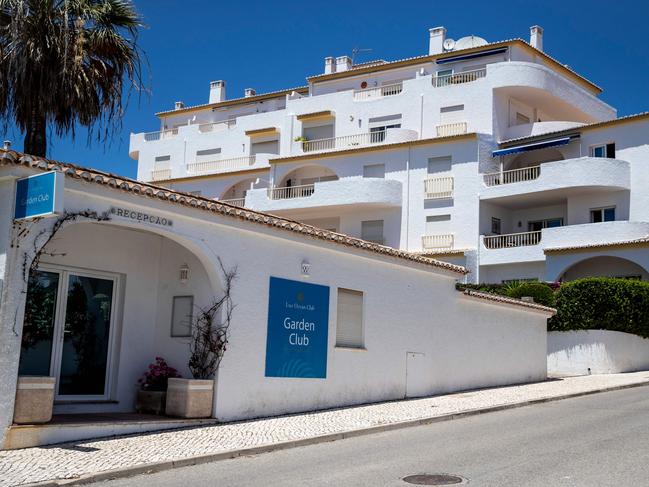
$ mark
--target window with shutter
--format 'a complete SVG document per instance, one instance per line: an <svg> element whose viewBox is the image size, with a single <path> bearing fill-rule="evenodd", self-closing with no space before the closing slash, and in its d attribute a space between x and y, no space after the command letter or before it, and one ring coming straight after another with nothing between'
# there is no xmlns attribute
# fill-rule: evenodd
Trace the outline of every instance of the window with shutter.
<svg viewBox="0 0 649 487"><path fill-rule="evenodd" d="M363 348L363 292L339 288L338 291L337 312L336 347L357 348Z"/></svg>
<svg viewBox="0 0 649 487"><path fill-rule="evenodd" d="M372 220L368 221L361 221L361 239L376 243L383 244L384 242L384 235L383 220Z"/></svg>

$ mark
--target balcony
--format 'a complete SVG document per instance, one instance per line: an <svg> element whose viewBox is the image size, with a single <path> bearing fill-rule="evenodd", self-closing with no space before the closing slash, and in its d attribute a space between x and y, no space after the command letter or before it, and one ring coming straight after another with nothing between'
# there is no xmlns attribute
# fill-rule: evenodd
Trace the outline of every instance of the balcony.
<svg viewBox="0 0 649 487"><path fill-rule="evenodd" d="M453 198L454 182L454 177L441 177L439 178L431 178L424 180L424 197L426 200L439 199L448 199Z"/></svg>
<svg viewBox="0 0 649 487"><path fill-rule="evenodd" d="M628 162L615 159L587 157L549 162L524 168L484 174L483 179L484 187L480 194L480 199L504 203L510 201L515 204L518 199L524 198L528 204L534 204L534 200L547 200L558 197L565 198L566 191L573 190L581 192L585 190L592 191L630 190L630 167Z"/></svg>
<svg viewBox="0 0 649 487"><path fill-rule="evenodd" d="M440 251L453 249L454 245L454 234L439 234L437 235L422 235L422 248L424 251L429 250Z"/></svg>
<svg viewBox="0 0 649 487"><path fill-rule="evenodd" d="M444 137L460 135L467 133L467 122L455 122L453 123L441 124L436 126L436 137Z"/></svg>
<svg viewBox="0 0 649 487"><path fill-rule="evenodd" d="M486 75L486 68L475 70L445 75L432 77L432 86L436 88L472 82L485 77Z"/></svg>
<svg viewBox="0 0 649 487"><path fill-rule="evenodd" d="M267 166L269 158L277 155L271 154L261 154L222 159L217 159L210 161L204 161L187 164L186 168L188 175L197 175L216 174L241 171L242 170L259 168Z"/></svg>
<svg viewBox="0 0 649 487"><path fill-rule="evenodd" d="M245 198L233 198L235 199L231 199L217 200L220 202L239 207L244 207L245 205Z"/></svg>
<svg viewBox="0 0 649 487"><path fill-rule="evenodd" d="M162 140L174 138L178 135L178 128L173 128L175 129L170 129L161 131L145 133L143 134L143 138L146 142Z"/></svg>
<svg viewBox="0 0 649 487"><path fill-rule="evenodd" d="M327 208L339 211L345 209L401 207L402 189L401 182L376 178L350 178L341 180L318 182L313 184L285 187L276 187L264 189L255 189L247 191L245 206L252 209L284 214L292 210L316 208Z"/></svg>
<svg viewBox="0 0 649 487"><path fill-rule="evenodd" d="M171 178L171 174L172 172L170 168L167 168L163 169L156 169L151 171L150 181L154 181L152 182L159 181L168 180Z"/></svg>
<svg viewBox="0 0 649 487"><path fill-rule="evenodd" d="M510 234L487 236L483 237L483 244L486 249L499 249L515 247L520 247L533 245L537 245L541 242L542 232L540 231L532 231L530 232L526 232Z"/></svg>
<svg viewBox="0 0 649 487"><path fill-rule="evenodd" d="M403 83L396 83L393 84L353 91L353 101L370 101L400 94L403 90Z"/></svg>
<svg viewBox="0 0 649 487"><path fill-rule="evenodd" d="M209 133L223 131L231 129L236 126L236 119L232 119L230 120L217 122L205 123L198 124L198 131L201 133Z"/></svg>
<svg viewBox="0 0 649 487"><path fill-rule="evenodd" d="M397 128L391 128L383 131L370 132L316 140L304 141L300 143L300 148L303 153L332 151L350 149L367 146L394 143L412 140L416 140L418 136L417 132L413 130Z"/></svg>

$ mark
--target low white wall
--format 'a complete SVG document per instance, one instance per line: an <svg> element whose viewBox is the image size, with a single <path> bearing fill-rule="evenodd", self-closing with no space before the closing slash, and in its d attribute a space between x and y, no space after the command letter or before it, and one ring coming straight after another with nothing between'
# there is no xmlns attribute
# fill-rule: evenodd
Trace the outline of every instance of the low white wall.
<svg viewBox="0 0 649 487"><path fill-rule="evenodd" d="M643 370L649 370L649 340L635 335L621 332L604 330L579 330L564 332L548 332L548 374L559 375L577 375L615 373Z"/></svg>

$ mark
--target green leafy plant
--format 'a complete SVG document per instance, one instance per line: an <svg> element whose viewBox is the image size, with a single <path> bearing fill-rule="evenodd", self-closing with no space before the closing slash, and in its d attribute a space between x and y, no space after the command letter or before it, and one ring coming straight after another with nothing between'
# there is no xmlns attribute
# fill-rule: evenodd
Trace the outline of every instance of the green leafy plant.
<svg viewBox="0 0 649 487"><path fill-rule="evenodd" d="M298 136L294 138L295 143L296 142L305 142L309 140L304 136Z"/></svg>
<svg viewBox="0 0 649 487"><path fill-rule="evenodd" d="M555 295L550 285L540 282L522 282L517 285L507 287L506 292L509 297L515 298L532 297L535 303L553 307L555 304Z"/></svg>

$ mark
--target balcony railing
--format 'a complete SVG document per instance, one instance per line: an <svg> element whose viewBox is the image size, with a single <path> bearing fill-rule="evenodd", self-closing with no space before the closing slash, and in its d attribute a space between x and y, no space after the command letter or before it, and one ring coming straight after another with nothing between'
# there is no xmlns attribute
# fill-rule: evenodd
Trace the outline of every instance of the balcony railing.
<svg viewBox="0 0 649 487"><path fill-rule="evenodd" d="M312 195L315 188L315 184L308 184L304 185L285 187L277 187L268 189L268 195L269 199L274 200L297 198L308 197Z"/></svg>
<svg viewBox="0 0 649 487"><path fill-rule="evenodd" d="M463 72L440 76L432 77L432 83L433 87L439 87L471 82L486 76L486 67L481 69Z"/></svg>
<svg viewBox="0 0 649 487"><path fill-rule="evenodd" d="M198 130L202 133L206 133L224 130L232 128L236 125L236 118L231 120L223 121L218 122L204 123L198 125Z"/></svg>
<svg viewBox="0 0 649 487"><path fill-rule="evenodd" d="M353 101L362 101L378 99L384 97L398 95L403 91L403 87L402 83L398 83L359 90L354 90L353 95Z"/></svg>
<svg viewBox="0 0 649 487"><path fill-rule="evenodd" d="M454 177L441 177L439 178L431 178L424 180L424 195L425 199L444 199L453 197L454 183Z"/></svg>
<svg viewBox="0 0 649 487"><path fill-rule="evenodd" d="M178 133L178 127L173 129L163 130L163 131L144 133L144 141L155 141L163 139L169 139L175 137Z"/></svg>
<svg viewBox="0 0 649 487"><path fill-rule="evenodd" d="M245 203L245 197L243 198L239 198L229 199L219 200L220 202L228 204L239 207L244 207Z"/></svg>
<svg viewBox="0 0 649 487"><path fill-rule="evenodd" d="M541 239L541 231L534 231L528 232L500 235L488 236L484 236L484 246L488 249L498 249L536 245L540 243Z"/></svg>
<svg viewBox="0 0 649 487"><path fill-rule="evenodd" d="M484 174L484 182L487 187L533 180L538 178L540 174L540 166L533 166L531 167L523 168L493 173Z"/></svg>
<svg viewBox="0 0 649 487"><path fill-rule="evenodd" d="M151 171L151 181L156 181L167 180L171 178L171 170L172 169L169 168L165 169L156 169Z"/></svg>
<svg viewBox="0 0 649 487"><path fill-rule="evenodd" d="M436 235L422 235L422 247L424 250L439 249L452 249L454 245L454 234L440 234Z"/></svg>
<svg viewBox="0 0 649 487"><path fill-rule="evenodd" d="M232 158L212 160L214 161L196 162L187 164L187 172L193 174L217 173L226 172L247 168L255 164L256 160L256 156L255 155Z"/></svg>
<svg viewBox="0 0 649 487"><path fill-rule="evenodd" d="M349 148L380 143L385 140L386 130L370 132L360 134L356 134L331 138L310 140L302 142L302 151L307 152L324 151Z"/></svg>
<svg viewBox="0 0 649 487"><path fill-rule="evenodd" d="M465 134L467 133L467 122L456 122L452 123L437 125L436 130L437 137L444 137Z"/></svg>

